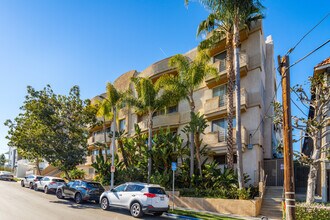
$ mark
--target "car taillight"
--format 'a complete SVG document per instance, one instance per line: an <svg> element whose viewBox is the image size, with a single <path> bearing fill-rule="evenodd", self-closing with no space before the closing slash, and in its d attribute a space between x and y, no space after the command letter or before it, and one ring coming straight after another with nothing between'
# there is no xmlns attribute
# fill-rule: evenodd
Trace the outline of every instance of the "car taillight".
<svg viewBox="0 0 330 220"><path fill-rule="evenodd" d="M34 179L34 182L37 182L38 180L39 179Z"/></svg>
<svg viewBox="0 0 330 220"><path fill-rule="evenodd" d="M156 194L150 193L144 193L145 196L147 196L147 198L152 198L156 197Z"/></svg>

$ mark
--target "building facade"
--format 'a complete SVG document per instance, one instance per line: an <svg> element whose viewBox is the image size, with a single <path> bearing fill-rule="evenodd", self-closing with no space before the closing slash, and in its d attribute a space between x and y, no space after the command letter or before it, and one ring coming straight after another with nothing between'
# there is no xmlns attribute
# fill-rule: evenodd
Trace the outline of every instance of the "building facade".
<svg viewBox="0 0 330 220"><path fill-rule="evenodd" d="M240 31L241 46L240 63L241 89L241 106L243 157L243 171L249 175L251 179L251 184L256 184L263 179L264 174L263 167L263 160L273 158L276 153L276 149L277 141L274 127L271 117L266 117L273 115L274 111L271 104L274 100L276 87L276 77L273 58L274 54L273 47L273 42L271 36L264 39L263 31L261 22L257 22L251 29L244 29ZM204 83L194 92L194 98L196 106L195 111L205 115L208 125L202 138L204 142L213 153L209 155L209 160L216 160L222 166L226 166L227 110L227 76L225 60L226 54L224 38L215 49L211 50L211 64L219 70L219 79L210 75L206 77ZM182 128L190 121L190 110L187 100L182 100L176 106L172 106L155 114L153 121L155 130L165 127L169 127L178 134L182 134ZM175 69L168 66L169 57L151 65L141 72L134 71L130 71L122 75L114 82L114 86L119 90L134 89L129 79L134 76L145 77L149 77L154 83L161 75L177 73ZM134 124L138 124L142 131L147 131L147 116L139 116L131 109L125 107L120 109L118 115L119 123L116 127L126 131L128 135L134 134ZM104 141L104 127L98 127L91 130L88 142L91 155L86 158L87 160L86 164L81 166L88 174L92 176L94 172L90 166L98 153L95 143L98 141ZM184 54L184 55L192 60L196 57L197 50L196 48ZM181 136L185 139L185 134ZM110 137L107 141L109 145Z"/></svg>

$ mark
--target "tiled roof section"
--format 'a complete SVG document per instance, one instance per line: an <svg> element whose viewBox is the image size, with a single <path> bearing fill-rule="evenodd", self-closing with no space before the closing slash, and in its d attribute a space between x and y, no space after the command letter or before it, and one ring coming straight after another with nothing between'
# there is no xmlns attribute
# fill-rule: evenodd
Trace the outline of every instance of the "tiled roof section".
<svg viewBox="0 0 330 220"><path fill-rule="evenodd" d="M322 66L329 64L330 64L330 57L324 60L320 63L315 66L314 69L315 69Z"/></svg>
<svg viewBox="0 0 330 220"><path fill-rule="evenodd" d="M120 91L124 91L128 89L129 89L130 81L131 83L131 78L137 74L137 72L136 70L132 70L123 74L114 81L114 85L116 89Z"/></svg>

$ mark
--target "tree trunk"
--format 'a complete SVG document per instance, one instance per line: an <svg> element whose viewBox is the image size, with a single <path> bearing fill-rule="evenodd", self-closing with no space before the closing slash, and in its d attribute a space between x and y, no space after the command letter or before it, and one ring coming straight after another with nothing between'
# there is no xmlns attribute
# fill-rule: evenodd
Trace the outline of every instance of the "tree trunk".
<svg viewBox="0 0 330 220"><path fill-rule="evenodd" d="M308 176L307 186L306 199L306 204L310 204L314 202L315 192L316 183L317 175L318 164L311 164L310 166L310 170Z"/></svg>
<svg viewBox="0 0 330 220"><path fill-rule="evenodd" d="M71 179L67 170L64 171L66 177L68 181L71 181Z"/></svg>
<svg viewBox="0 0 330 220"><path fill-rule="evenodd" d="M226 37L226 49L227 53L226 58L226 66L228 82L227 89L227 100L225 101L228 101L227 106L227 124L228 122L227 137L226 141L227 143L227 167L230 169L234 169L233 154L234 145L233 136L233 126L234 104L233 106L234 98L233 96L235 76L233 66L233 52L232 41L233 37L231 32L227 32Z"/></svg>
<svg viewBox="0 0 330 220"><path fill-rule="evenodd" d="M239 52L240 54L239 47L239 36L238 21L237 18L234 24L234 36L233 40L235 65L234 66L236 78L236 133L237 155L237 159L238 179L239 187L241 190L244 186L243 179L243 173L242 154L242 150L241 129L241 111L240 106L241 108L240 85L240 71Z"/></svg>
<svg viewBox="0 0 330 220"><path fill-rule="evenodd" d="M195 131L191 130L190 135L190 178L192 178L194 173L194 132ZM194 103L192 95L191 94L190 101L190 121L192 121L195 107L195 103Z"/></svg>
<svg viewBox="0 0 330 220"><path fill-rule="evenodd" d="M104 138L104 144L105 156L107 159L107 147L106 132L106 120L104 115L103 117L103 124Z"/></svg>
<svg viewBox="0 0 330 220"><path fill-rule="evenodd" d="M154 114L150 111L149 110L148 127L148 178L147 182L149 185L150 181L152 166L152 159L150 153L151 155L152 147L152 131L153 123L152 114Z"/></svg>
<svg viewBox="0 0 330 220"><path fill-rule="evenodd" d="M200 135L197 133L195 133L195 138L194 136L195 140L196 152L196 157L198 164L199 174L201 178L202 176L202 168L201 164L200 151L200 144L201 146L200 139Z"/></svg>
<svg viewBox="0 0 330 220"><path fill-rule="evenodd" d="M113 107L113 132L111 144L111 166L115 166L115 145L116 123L116 107ZM114 172L111 172L110 189L113 189L114 185Z"/></svg>
<svg viewBox="0 0 330 220"><path fill-rule="evenodd" d="M36 166L38 174L39 175L41 175L41 171L39 165L39 158L36 158Z"/></svg>
<svg viewBox="0 0 330 220"><path fill-rule="evenodd" d="M313 162L319 159L321 154L321 151L318 145L318 139L316 136L315 139L313 141L313 153L311 157L312 161L312 162L310 165L310 169L307 182L306 202L308 204L312 204L310 203L314 202L315 195L315 191L317 176L317 172L319 165L319 163L317 162Z"/></svg>

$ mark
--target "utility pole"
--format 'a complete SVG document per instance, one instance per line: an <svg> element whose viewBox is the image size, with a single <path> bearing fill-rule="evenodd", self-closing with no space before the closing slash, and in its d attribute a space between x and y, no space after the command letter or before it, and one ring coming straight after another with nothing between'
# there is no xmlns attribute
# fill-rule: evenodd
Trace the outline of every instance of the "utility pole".
<svg viewBox="0 0 330 220"><path fill-rule="evenodd" d="M290 80L289 61L289 57L287 56L282 57L278 55L278 63L280 68L280 72L282 79L282 91L283 113L283 141L284 163L284 181L285 203L285 208L286 220L295 220L295 199L294 178L293 159L292 136L291 112L290 91Z"/></svg>

